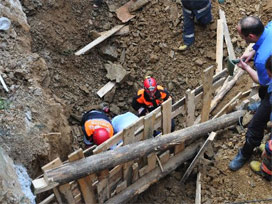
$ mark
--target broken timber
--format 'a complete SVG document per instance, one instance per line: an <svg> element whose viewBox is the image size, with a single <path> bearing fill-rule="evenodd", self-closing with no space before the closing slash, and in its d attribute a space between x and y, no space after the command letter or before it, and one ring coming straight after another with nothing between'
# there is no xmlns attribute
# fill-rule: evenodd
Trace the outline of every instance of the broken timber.
<svg viewBox="0 0 272 204"><path fill-rule="evenodd" d="M122 28L125 26L123 25L118 25L116 26L110 30L106 32L105 32L99 37L81 49L75 53L76 56L84 54L92 48L105 40L114 34Z"/></svg>
<svg viewBox="0 0 272 204"><path fill-rule="evenodd" d="M216 133L214 132L212 132L207 139L197 154L184 174L180 182L184 184L187 179L191 173L193 169L205 151L209 144L213 141L215 136L216 136Z"/></svg>
<svg viewBox="0 0 272 204"><path fill-rule="evenodd" d="M70 163L64 164L57 168L49 170L45 172L44 177L49 186L54 187L61 184L68 183L71 181L87 176L90 174L101 171L105 169L112 168L118 165L135 159L149 154L156 151L162 150L180 143L185 142L189 142L197 139L209 132L215 131L229 126L237 122L240 117L244 115L244 111L236 111L236 112L226 115L216 119L212 120L196 125L171 133L167 134L162 137L157 137L131 144L112 150L95 155Z"/></svg>

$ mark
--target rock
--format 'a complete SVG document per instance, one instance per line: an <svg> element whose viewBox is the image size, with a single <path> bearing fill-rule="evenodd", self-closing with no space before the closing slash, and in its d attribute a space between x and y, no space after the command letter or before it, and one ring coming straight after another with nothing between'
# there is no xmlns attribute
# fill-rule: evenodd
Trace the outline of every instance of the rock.
<svg viewBox="0 0 272 204"><path fill-rule="evenodd" d="M112 59L116 60L118 56L117 48L114 46L110 45L106 45L102 47L101 46L101 50L102 54Z"/></svg>
<svg viewBox="0 0 272 204"><path fill-rule="evenodd" d="M149 62L152 63L154 63L158 61L159 60L158 56L152 53L150 56Z"/></svg>
<svg viewBox="0 0 272 204"><path fill-rule="evenodd" d="M15 167L13 162L11 158L6 154L2 148L0 148L0 161L1 165L0 172L0 181L1 179L0 186L0 203L27 203L25 204L31 203L29 199L27 197L22 191L21 185L20 185L18 176L14 167Z"/></svg>
<svg viewBox="0 0 272 204"><path fill-rule="evenodd" d="M216 57L215 52L211 51L209 51L206 53L206 57L212 60L216 60Z"/></svg>
<svg viewBox="0 0 272 204"><path fill-rule="evenodd" d="M204 63L201 59L197 59L195 62L196 65L202 66Z"/></svg>
<svg viewBox="0 0 272 204"><path fill-rule="evenodd" d="M116 115L118 115L120 113L120 109L117 105L113 104L110 106L110 108L111 112Z"/></svg>
<svg viewBox="0 0 272 204"><path fill-rule="evenodd" d="M84 93L89 94L90 93L88 88L86 87L88 86L82 85L84 86L79 86L79 87Z"/></svg>
<svg viewBox="0 0 272 204"><path fill-rule="evenodd" d="M108 63L110 64L105 64L105 67L107 71L107 73L106 77L111 80L111 81L116 80L117 83L119 83L123 80L127 73L125 69L121 66L123 65L118 64L114 64L110 62Z"/></svg>
<svg viewBox="0 0 272 204"><path fill-rule="evenodd" d="M169 83L168 84L168 89L169 91L173 90L174 86L175 85L171 82Z"/></svg>
<svg viewBox="0 0 272 204"><path fill-rule="evenodd" d="M116 88L117 87L112 88L104 97L104 101L109 102L107 103L111 103L114 99Z"/></svg>

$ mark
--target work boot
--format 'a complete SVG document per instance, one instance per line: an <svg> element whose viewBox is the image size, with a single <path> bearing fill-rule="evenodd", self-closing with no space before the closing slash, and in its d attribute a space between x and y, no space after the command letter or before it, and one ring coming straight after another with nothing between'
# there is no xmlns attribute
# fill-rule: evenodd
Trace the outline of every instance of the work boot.
<svg viewBox="0 0 272 204"><path fill-rule="evenodd" d="M178 51L183 51L188 50L188 48L192 45L190 44L191 45L182 44L182 46L181 44L179 48L178 46Z"/></svg>
<svg viewBox="0 0 272 204"><path fill-rule="evenodd" d="M268 173L263 172L261 168L261 162L255 161L251 161L250 163L250 167L254 172L255 173L263 177L267 180L270 181L272 180L272 176L267 174Z"/></svg>
<svg viewBox="0 0 272 204"><path fill-rule="evenodd" d="M245 157L242 153L240 149L238 153L236 156L229 164L229 168L234 171L238 170L246 163L249 158L250 157Z"/></svg>
<svg viewBox="0 0 272 204"><path fill-rule="evenodd" d="M264 152L265 148L265 144L261 144L258 148L262 153Z"/></svg>

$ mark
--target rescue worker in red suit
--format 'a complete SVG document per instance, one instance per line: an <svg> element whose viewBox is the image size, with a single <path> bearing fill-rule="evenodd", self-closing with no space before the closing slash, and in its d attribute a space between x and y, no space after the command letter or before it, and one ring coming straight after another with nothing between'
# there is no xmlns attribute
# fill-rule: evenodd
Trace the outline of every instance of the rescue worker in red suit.
<svg viewBox="0 0 272 204"><path fill-rule="evenodd" d="M166 89L159 85L157 85L157 83L155 79L149 76L145 78L144 83L144 88L139 90L137 94L138 95L133 98L132 105L133 109L138 112L138 116L143 116L150 112L154 110L170 97L171 97L169 93ZM172 120L172 124L171 131L175 130L174 129L174 120Z"/></svg>
<svg viewBox="0 0 272 204"><path fill-rule="evenodd" d="M81 121L81 125L84 135L84 136L83 140L85 144L89 146L94 144L99 145L108 139L113 136L114 132L111 122L111 121L107 116L106 114L97 110L90 110L84 114Z"/></svg>

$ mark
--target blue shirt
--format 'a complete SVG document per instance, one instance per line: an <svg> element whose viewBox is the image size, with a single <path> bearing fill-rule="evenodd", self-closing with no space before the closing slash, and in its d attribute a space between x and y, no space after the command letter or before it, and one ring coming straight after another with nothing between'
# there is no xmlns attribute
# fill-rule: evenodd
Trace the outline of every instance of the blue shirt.
<svg viewBox="0 0 272 204"><path fill-rule="evenodd" d="M256 68L258 76L259 82L262 86L268 85L268 84L271 80L268 75L266 70L265 65L266 61L268 58L272 53L272 21L270 21L265 28L264 31L259 39L252 48L256 51L254 60L254 64Z"/></svg>

